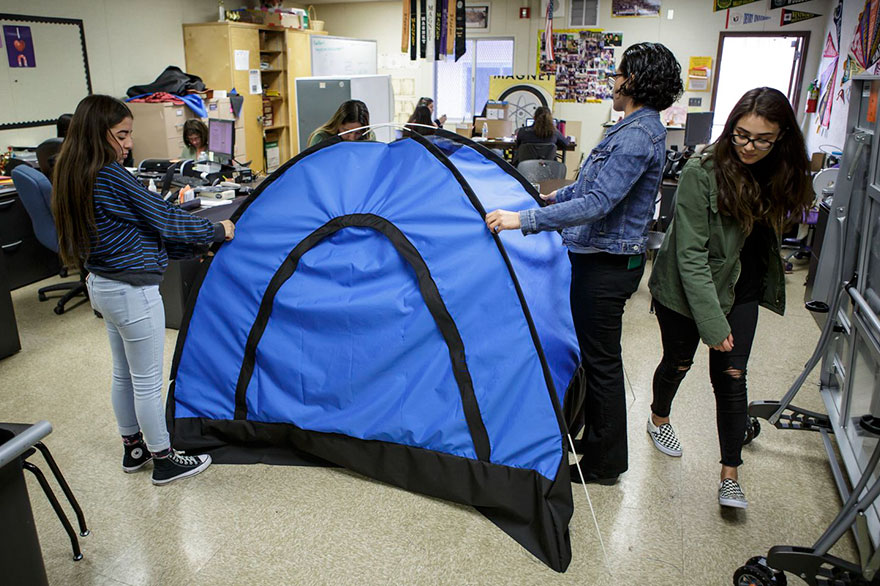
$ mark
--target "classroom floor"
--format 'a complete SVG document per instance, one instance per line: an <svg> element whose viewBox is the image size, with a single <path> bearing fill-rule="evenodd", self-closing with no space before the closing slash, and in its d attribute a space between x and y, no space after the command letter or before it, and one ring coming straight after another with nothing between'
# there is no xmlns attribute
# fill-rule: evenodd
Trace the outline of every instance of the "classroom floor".
<svg viewBox="0 0 880 586"><path fill-rule="evenodd" d="M630 469L614 487L588 485L607 555L606 566L583 488L573 485L575 512L570 524L573 559L564 575L549 569L473 509L397 489L340 469L215 465L198 477L155 488L148 469L131 475L121 471L121 446L109 402L110 356L103 324L85 304L56 317L50 303L37 302L38 283L12 292L23 350L0 362L3 420L29 422L47 418L55 428L46 441L85 511L92 534L80 540L85 559L73 563L67 537L32 476L26 475L49 582L56 585L431 584L728 585L737 567L776 544L810 545L837 513L840 503L819 434L776 430L765 423L760 437L745 449L740 478L750 503L747 511L721 510L717 504L718 450L705 346L700 350L671 413L683 445L684 457L675 460L655 451L644 429L651 399L650 380L660 356L657 320L648 313L647 275L626 309L623 339L625 367L631 392L629 399ZM763 309L748 373L752 399L780 399L811 353L820 331L802 306L804 266L787 276L788 314L784 319ZM814 375L795 403L824 413ZM831 552L856 560L850 536ZM177 331L167 330L165 367L168 372Z"/></svg>

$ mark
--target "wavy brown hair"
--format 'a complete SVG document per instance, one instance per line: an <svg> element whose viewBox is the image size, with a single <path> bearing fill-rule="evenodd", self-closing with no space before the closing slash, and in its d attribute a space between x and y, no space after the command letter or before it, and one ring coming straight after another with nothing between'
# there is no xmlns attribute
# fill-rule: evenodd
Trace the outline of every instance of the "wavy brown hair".
<svg viewBox="0 0 880 586"><path fill-rule="evenodd" d="M95 231L93 190L97 174L104 167L116 161L118 156L116 150L110 142L110 129L132 115L128 107L118 99L104 95L92 95L81 100L76 109L54 168L52 210L59 240L59 254L65 265L81 268L91 248L91 238Z"/></svg>
<svg viewBox="0 0 880 586"><path fill-rule="evenodd" d="M719 137L708 152L706 159L714 162L714 172L719 189L718 202L719 211L734 218L749 234L756 220L765 220L779 235L789 223L797 222L813 201L805 142L787 97L775 88L761 87L746 92L733 108ZM760 163L774 169L767 186L763 190L749 169L737 156L731 138L740 119L747 114L753 114L779 126L780 132L769 153Z"/></svg>
<svg viewBox="0 0 880 586"><path fill-rule="evenodd" d="M549 108L541 106L536 109L533 115L534 122L533 126L535 135L539 138L549 138L554 136L556 128L554 124L552 114Z"/></svg>
<svg viewBox="0 0 880 586"><path fill-rule="evenodd" d="M365 103L359 100L349 100L342 103L334 114L325 124L313 131L309 137L309 144L314 136L320 133L326 133L334 136L339 134L340 127L344 124L356 122L363 126L370 126L369 112Z"/></svg>

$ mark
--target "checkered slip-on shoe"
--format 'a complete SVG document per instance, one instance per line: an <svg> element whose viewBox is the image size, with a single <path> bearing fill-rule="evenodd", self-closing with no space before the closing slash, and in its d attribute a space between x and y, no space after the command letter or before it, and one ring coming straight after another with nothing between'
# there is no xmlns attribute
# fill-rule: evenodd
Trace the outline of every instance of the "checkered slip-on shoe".
<svg viewBox="0 0 880 586"><path fill-rule="evenodd" d="M718 493L719 502L720 506L738 508L744 509L748 507L748 502L739 484L735 481L731 479L725 479L720 482Z"/></svg>
<svg viewBox="0 0 880 586"><path fill-rule="evenodd" d="M674 457L681 457L682 453L682 448L673 428L671 424L667 423L657 426L653 424L650 414L647 423L647 432L651 438L655 447L664 454Z"/></svg>

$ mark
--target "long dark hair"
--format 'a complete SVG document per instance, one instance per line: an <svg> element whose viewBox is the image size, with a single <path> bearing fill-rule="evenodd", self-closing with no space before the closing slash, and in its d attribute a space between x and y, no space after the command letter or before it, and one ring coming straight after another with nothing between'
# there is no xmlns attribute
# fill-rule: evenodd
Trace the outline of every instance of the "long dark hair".
<svg viewBox="0 0 880 586"><path fill-rule="evenodd" d="M658 111L664 110L673 104L683 93L680 65L671 51L662 44L645 42L633 45L627 48L622 57L619 70L626 78L619 90L621 94L632 98L636 104L650 107Z"/></svg>
<svg viewBox="0 0 880 586"><path fill-rule="evenodd" d="M549 108L541 106L536 109L533 115L534 123L534 132L537 137L542 138L549 138L554 136L556 128L553 119L552 114Z"/></svg>
<svg viewBox="0 0 880 586"><path fill-rule="evenodd" d="M788 223L798 221L804 211L808 209L813 201L805 143L790 103L785 95L773 88L761 87L746 92L733 108L718 139L713 144L703 161L714 161L714 171L719 190L718 201L719 211L732 217L749 233L756 221L763 219L780 234ZM767 186L763 191L748 168L737 156L731 138L740 119L747 114L753 114L779 126L779 135L766 157L758 163L773 169Z"/></svg>
<svg viewBox="0 0 880 586"><path fill-rule="evenodd" d="M425 128L425 126L435 127L430 111L427 106L421 105L416 107L413 113L407 121L407 128L409 131L424 135L429 135L434 134L433 128ZM423 126L410 126L410 124L414 124L423 125Z"/></svg>
<svg viewBox="0 0 880 586"><path fill-rule="evenodd" d="M315 130L309 137L309 143L311 143L313 137L319 133L326 133L332 135L338 135L341 125L349 123L356 122L363 126L369 126L370 122L368 109L365 103L359 100L349 100L342 103L332 117L323 125Z"/></svg>
<svg viewBox="0 0 880 586"><path fill-rule="evenodd" d="M190 148L194 148L189 139L189 135L196 134L201 138L201 149L207 149L208 143L208 129L204 122L196 118L192 118L185 122L183 128L183 138L185 146Z"/></svg>
<svg viewBox="0 0 880 586"><path fill-rule="evenodd" d="M118 99L104 95L92 95L81 100L76 109L54 168L52 209L59 240L59 254L63 262L69 266L81 267L91 248L91 238L95 230L93 190L97 174L104 167L116 161L118 157L116 149L109 143L110 129L127 118L134 118L126 105Z"/></svg>

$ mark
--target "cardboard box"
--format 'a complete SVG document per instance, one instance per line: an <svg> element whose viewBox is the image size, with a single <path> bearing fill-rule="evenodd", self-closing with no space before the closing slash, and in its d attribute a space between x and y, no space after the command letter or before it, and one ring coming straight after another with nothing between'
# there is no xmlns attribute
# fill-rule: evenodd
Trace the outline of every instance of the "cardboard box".
<svg viewBox="0 0 880 586"><path fill-rule="evenodd" d="M470 138L473 136L473 128L469 125L457 125L454 130L458 134L465 137Z"/></svg>
<svg viewBox="0 0 880 586"><path fill-rule="evenodd" d="M474 136L482 136L482 129L484 122L488 127L488 138L502 138L512 136L514 132L513 121L510 119L500 119L476 118L474 126Z"/></svg>
<svg viewBox="0 0 880 586"><path fill-rule="evenodd" d="M510 120L512 115L511 109L507 102L495 102L491 101L486 103L486 118L494 120Z"/></svg>
<svg viewBox="0 0 880 586"><path fill-rule="evenodd" d="M811 171L815 173L823 169L825 161L825 156L826 156L824 152L817 152L812 154L811 159Z"/></svg>

